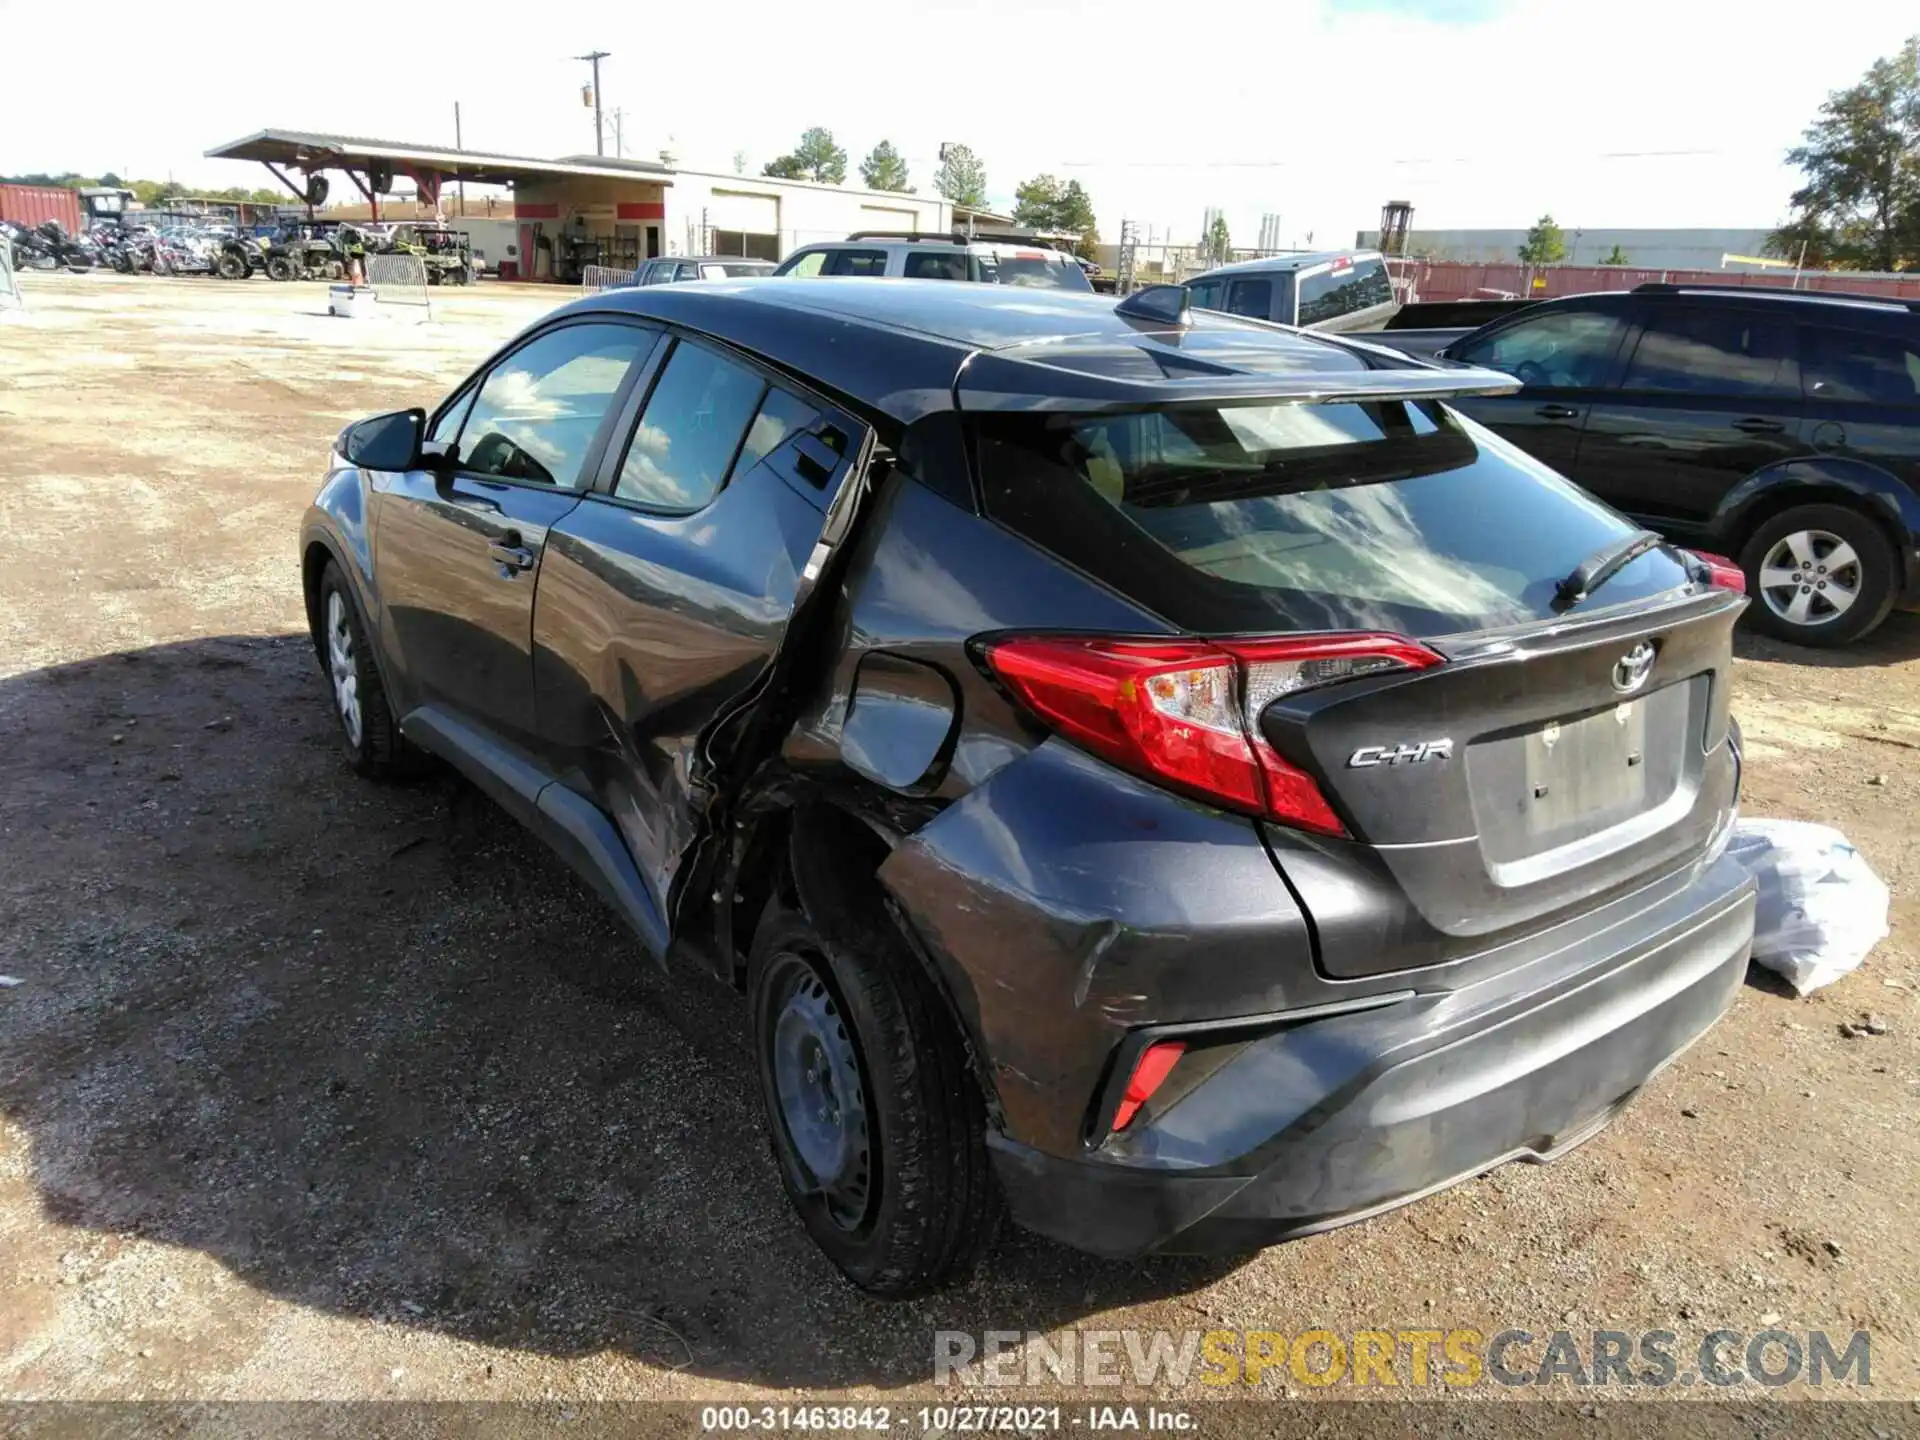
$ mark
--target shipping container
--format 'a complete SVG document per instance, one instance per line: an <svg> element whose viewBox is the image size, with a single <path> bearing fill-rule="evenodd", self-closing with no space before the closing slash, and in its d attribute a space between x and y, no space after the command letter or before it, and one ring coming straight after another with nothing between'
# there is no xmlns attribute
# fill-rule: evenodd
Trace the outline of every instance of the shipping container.
<svg viewBox="0 0 1920 1440"><path fill-rule="evenodd" d="M8 220L30 228L49 220L57 220L71 236L84 232L85 224L78 193L65 187L46 187L0 184L0 220Z"/></svg>

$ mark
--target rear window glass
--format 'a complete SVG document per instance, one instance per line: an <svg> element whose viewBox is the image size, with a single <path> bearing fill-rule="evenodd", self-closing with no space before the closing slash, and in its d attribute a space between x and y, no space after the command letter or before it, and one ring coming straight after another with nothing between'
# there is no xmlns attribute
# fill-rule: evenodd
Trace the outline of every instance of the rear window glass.
<svg viewBox="0 0 1920 1440"><path fill-rule="evenodd" d="M1433 637L1550 617L1557 582L1603 545L1632 529L1621 517L1508 444L1436 403L1213 406L1099 417L991 416L978 421L978 453L987 506L1006 525L1185 629L1208 633L1362 628ZM1680 563L1657 550L1622 568L1587 606L1594 608L1653 595L1688 583Z"/></svg>
<svg viewBox="0 0 1920 1440"><path fill-rule="evenodd" d="M1256 278L1235 280L1228 286L1226 308L1229 313L1260 319L1268 319L1272 313L1273 287L1271 278Z"/></svg>
<svg viewBox="0 0 1920 1440"><path fill-rule="evenodd" d="M831 276L885 276L887 253L877 250L839 250L831 253L821 273Z"/></svg>
<svg viewBox="0 0 1920 1440"><path fill-rule="evenodd" d="M1297 324L1308 327L1371 307L1390 303L1393 298L1391 283L1382 259L1354 261L1350 267L1308 276L1300 281Z"/></svg>
<svg viewBox="0 0 1920 1440"><path fill-rule="evenodd" d="M1090 292L1092 287L1083 268L1074 260L1044 252L1023 252L1003 251L999 253L979 253L980 279L988 282L1032 288L1066 289Z"/></svg>
<svg viewBox="0 0 1920 1440"><path fill-rule="evenodd" d="M1809 328L1801 329L1802 380L1807 395L1815 399L1905 405L1920 403L1920 347L1892 335Z"/></svg>
<svg viewBox="0 0 1920 1440"><path fill-rule="evenodd" d="M930 279L952 281L965 281L969 278L967 253L956 250L938 252L922 251L908 252L903 271L905 278Z"/></svg>
<svg viewBox="0 0 1920 1440"><path fill-rule="evenodd" d="M1797 397L1799 390L1793 327L1787 320L1734 310L1701 308L1656 315L1640 341L1622 383L1623 389L1758 397Z"/></svg>

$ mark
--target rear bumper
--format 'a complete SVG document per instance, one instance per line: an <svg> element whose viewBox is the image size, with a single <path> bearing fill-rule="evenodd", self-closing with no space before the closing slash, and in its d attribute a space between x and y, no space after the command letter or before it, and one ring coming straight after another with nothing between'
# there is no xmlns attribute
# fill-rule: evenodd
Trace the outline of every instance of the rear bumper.
<svg viewBox="0 0 1920 1440"><path fill-rule="evenodd" d="M1549 1160L1596 1133L1639 1089L1718 1019L1743 983L1753 931L1753 882L1724 857L1681 892L1577 945L1449 993L1413 995L1375 1008L1304 1020L1249 1043L1199 1086L1125 1136L1079 1158L1062 1159L996 1136L989 1139L1012 1214L1024 1226L1083 1249L1120 1257L1154 1250L1187 1253L1242 1250L1369 1217L1514 1159Z"/></svg>

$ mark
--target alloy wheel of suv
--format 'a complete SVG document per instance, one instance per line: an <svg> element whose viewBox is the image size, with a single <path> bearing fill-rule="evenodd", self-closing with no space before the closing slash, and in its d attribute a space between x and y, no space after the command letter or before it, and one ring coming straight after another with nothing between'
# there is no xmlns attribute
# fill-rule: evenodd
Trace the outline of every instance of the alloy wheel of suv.
<svg viewBox="0 0 1920 1440"><path fill-rule="evenodd" d="M1777 637L1812 646L1849 644L1878 625L1892 606L1896 557L1880 527L1859 512L1837 505L1810 505L1786 511L1761 526L1745 548L1742 561L1755 602L1750 612L1755 626Z"/></svg>
<svg viewBox="0 0 1920 1440"><path fill-rule="evenodd" d="M416 770L421 756L403 737L388 702L357 606L338 566L330 561L321 573L315 607L310 612L315 650L329 689L329 697L345 749L356 770L371 777L398 777Z"/></svg>

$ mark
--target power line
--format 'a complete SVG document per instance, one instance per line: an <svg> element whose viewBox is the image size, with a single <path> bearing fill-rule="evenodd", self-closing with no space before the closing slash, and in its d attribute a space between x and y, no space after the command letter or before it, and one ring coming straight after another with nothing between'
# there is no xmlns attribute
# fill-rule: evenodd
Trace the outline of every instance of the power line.
<svg viewBox="0 0 1920 1440"><path fill-rule="evenodd" d="M1058 162L1061 168L1140 169L1280 169L1296 167L1304 163L1300 158L1276 160L1218 161L1180 160L1158 161L1116 161L1070 160ZM1700 149L1599 152L1569 156L1564 152L1556 152L1557 158L1597 159L1601 160L1758 155L1760 150ZM1510 152L1494 154L1440 157L1394 158L1370 161L1370 164L1394 166L1512 162L1515 156Z"/></svg>

